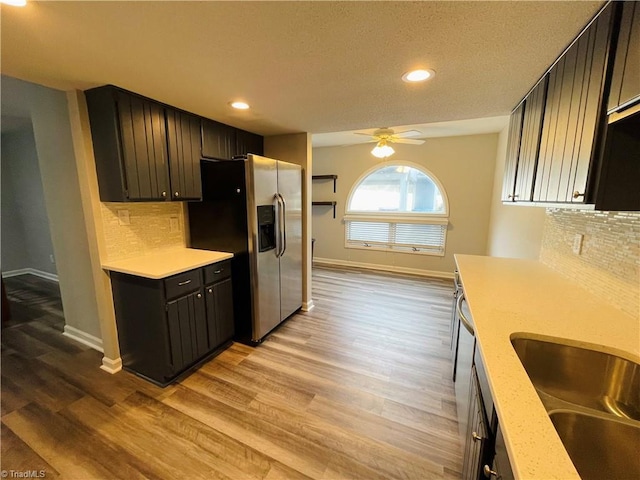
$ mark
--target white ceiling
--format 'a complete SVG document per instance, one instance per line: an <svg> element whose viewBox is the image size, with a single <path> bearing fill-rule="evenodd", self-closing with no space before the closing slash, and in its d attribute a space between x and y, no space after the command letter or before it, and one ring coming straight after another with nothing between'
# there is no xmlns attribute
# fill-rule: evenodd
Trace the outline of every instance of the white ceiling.
<svg viewBox="0 0 640 480"><path fill-rule="evenodd" d="M111 83L183 109L264 135L298 132L318 134L384 127L419 126L426 136L436 135L438 131L457 132L453 127L470 128L466 119L480 119L478 128L497 128L489 117L506 115L602 5L603 1L503 2L465 1L377 2L207 2L146 1L142 2L31 2L24 8L1 6L1 57L3 74L60 89L83 89ZM409 85L399 79L405 71L419 66L434 69L437 76L424 84ZM342 144L355 135L330 137L314 135L317 144ZM229 100L244 99L254 108L242 112L229 109Z"/></svg>

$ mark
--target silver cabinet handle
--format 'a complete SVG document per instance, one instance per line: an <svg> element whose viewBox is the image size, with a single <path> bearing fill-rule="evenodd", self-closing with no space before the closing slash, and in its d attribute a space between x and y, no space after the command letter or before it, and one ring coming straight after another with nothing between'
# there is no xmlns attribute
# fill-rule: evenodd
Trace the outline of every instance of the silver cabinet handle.
<svg viewBox="0 0 640 480"><path fill-rule="evenodd" d="M179 195L179 192L176 191L174 194L174 195L176 198L179 197L180 193Z"/></svg>
<svg viewBox="0 0 640 480"><path fill-rule="evenodd" d="M165 192L164 190L161 195L163 198L166 198L167 194L166 190Z"/></svg>
<svg viewBox="0 0 640 480"><path fill-rule="evenodd" d="M191 279L181 282L178 283L178 286L183 286L188 284L191 283L192 280Z"/></svg>
<svg viewBox="0 0 640 480"><path fill-rule="evenodd" d="M212 293L212 288L209 288L208 291L208 293Z"/></svg>
<svg viewBox="0 0 640 480"><path fill-rule="evenodd" d="M202 296L199 292L197 295L197 298L201 298Z"/></svg>
<svg viewBox="0 0 640 480"><path fill-rule="evenodd" d="M481 441L484 439L483 437L479 435L474 431L473 433L472 431L472 438L474 442Z"/></svg>
<svg viewBox="0 0 640 480"><path fill-rule="evenodd" d="M576 199L582 196L583 198L585 194L583 193L581 193L577 190L573 192L573 198Z"/></svg>
<svg viewBox="0 0 640 480"><path fill-rule="evenodd" d="M215 273L216 275L221 273L224 269L222 269L214 271L214 275Z"/></svg>
<svg viewBox="0 0 640 480"><path fill-rule="evenodd" d="M493 476L499 479L500 477L499 473L495 471L491 470L492 469L488 466L490 465L484 465L483 470L484 475L486 478L490 478Z"/></svg>
<svg viewBox="0 0 640 480"><path fill-rule="evenodd" d="M508 197L510 199L515 199L520 195L516 194L509 194Z"/></svg>

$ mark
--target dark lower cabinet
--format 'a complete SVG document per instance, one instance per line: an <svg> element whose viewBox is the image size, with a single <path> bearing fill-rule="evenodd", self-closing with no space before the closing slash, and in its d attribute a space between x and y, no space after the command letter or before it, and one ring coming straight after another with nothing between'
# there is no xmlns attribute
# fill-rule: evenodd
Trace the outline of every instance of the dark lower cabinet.
<svg viewBox="0 0 640 480"><path fill-rule="evenodd" d="M115 272L110 273L121 355L124 368L158 385L165 386L221 351L229 345L234 334L234 317L230 271L230 262L226 261L162 279L153 279ZM203 287L208 269L212 267L221 274L213 283Z"/></svg>
<svg viewBox="0 0 640 480"><path fill-rule="evenodd" d="M234 333L234 322L233 309L232 286L231 279L228 278L220 282L205 287L206 307L206 314L208 325L208 346L219 345L227 341L233 337Z"/></svg>
<svg viewBox="0 0 640 480"><path fill-rule="evenodd" d="M167 322L172 365L175 374L179 372L207 353L209 346L207 339L207 321L202 294L198 291L167 303Z"/></svg>
<svg viewBox="0 0 640 480"><path fill-rule="evenodd" d="M485 369L481 358L480 349L476 347L471 372L471 387L469 397L469 401L467 434L463 446L463 461L462 480L498 479L509 480L514 478L502 434L500 430L498 418Z"/></svg>

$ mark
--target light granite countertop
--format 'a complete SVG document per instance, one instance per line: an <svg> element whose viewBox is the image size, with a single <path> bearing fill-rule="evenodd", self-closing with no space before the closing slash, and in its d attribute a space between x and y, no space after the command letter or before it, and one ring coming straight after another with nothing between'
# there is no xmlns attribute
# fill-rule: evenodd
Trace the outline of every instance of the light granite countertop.
<svg viewBox="0 0 640 480"><path fill-rule="evenodd" d="M139 276L154 279L159 279L232 258L233 254L225 252L202 250L187 248L172 248L157 253L121 260L102 262L102 268L106 270Z"/></svg>
<svg viewBox="0 0 640 480"><path fill-rule="evenodd" d="M475 324L476 338L485 367L515 479L576 480L580 478L519 359L510 342L512 335L543 339L558 339L562 342L611 353L640 363L640 321L601 301L585 290L537 261L456 254L455 258L468 304Z"/></svg>

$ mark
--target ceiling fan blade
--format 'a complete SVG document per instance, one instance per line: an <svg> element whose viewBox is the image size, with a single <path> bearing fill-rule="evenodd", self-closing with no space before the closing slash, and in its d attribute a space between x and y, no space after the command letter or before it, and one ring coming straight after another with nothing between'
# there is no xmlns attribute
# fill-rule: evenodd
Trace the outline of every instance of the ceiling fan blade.
<svg viewBox="0 0 640 480"><path fill-rule="evenodd" d="M413 139L400 138L392 140L394 143L409 144L416 145L420 145L426 142L424 141L426 140L417 139Z"/></svg>
<svg viewBox="0 0 640 480"><path fill-rule="evenodd" d="M373 135L372 133L362 132L352 132L357 135L362 135L372 137Z"/></svg>
<svg viewBox="0 0 640 480"><path fill-rule="evenodd" d="M405 131L394 133L394 136L399 138L416 137L422 135L422 132L415 130L408 130L406 131Z"/></svg>

